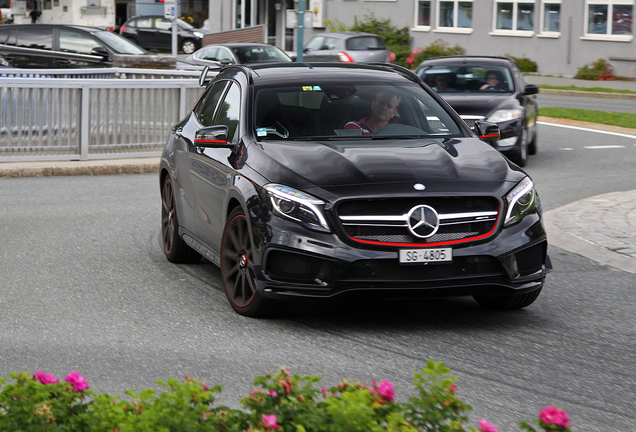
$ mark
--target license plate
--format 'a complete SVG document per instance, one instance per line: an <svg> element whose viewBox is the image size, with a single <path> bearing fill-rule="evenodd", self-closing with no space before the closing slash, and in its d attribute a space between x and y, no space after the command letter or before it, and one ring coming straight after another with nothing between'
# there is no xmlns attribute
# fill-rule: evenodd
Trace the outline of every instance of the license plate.
<svg viewBox="0 0 636 432"><path fill-rule="evenodd" d="M426 249L403 249L399 250L399 262L403 264L430 263L433 262L452 262L452 248L428 248Z"/></svg>

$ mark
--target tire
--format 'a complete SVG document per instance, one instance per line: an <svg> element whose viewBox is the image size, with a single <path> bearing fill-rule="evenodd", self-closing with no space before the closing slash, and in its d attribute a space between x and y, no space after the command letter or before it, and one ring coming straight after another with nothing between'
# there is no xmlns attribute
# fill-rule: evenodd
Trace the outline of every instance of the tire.
<svg viewBox="0 0 636 432"><path fill-rule="evenodd" d="M528 150L527 135L527 131L524 131L522 135L521 140L520 147L516 151L511 158L519 167L525 167L527 163Z"/></svg>
<svg viewBox="0 0 636 432"><path fill-rule="evenodd" d="M499 295L474 295L473 298L483 307L487 309L504 311L505 310L515 310L524 308L532 304L538 297L541 292L543 285L538 289L531 292L509 296Z"/></svg>
<svg viewBox="0 0 636 432"><path fill-rule="evenodd" d="M181 46L181 51L185 54L191 54L196 50L196 46L194 41L191 39L186 39L182 41Z"/></svg>
<svg viewBox="0 0 636 432"><path fill-rule="evenodd" d="M264 317L272 314L279 309L279 302L265 298L257 292L253 266L253 248L247 219L240 207L233 210L229 216L223 234L221 253L221 268L222 278L229 303L238 314L249 317Z"/></svg>
<svg viewBox="0 0 636 432"><path fill-rule="evenodd" d="M162 197L161 224L162 224L162 242L164 254L169 261L175 263L195 263L199 262L202 256L196 251L186 244L184 240L178 235L179 226L177 213L175 203L173 186L169 175L165 177L161 193Z"/></svg>
<svg viewBox="0 0 636 432"><path fill-rule="evenodd" d="M535 123L533 139L528 145L528 154L530 155L534 155L537 153L538 149L538 143L537 145L538 137L538 129Z"/></svg>

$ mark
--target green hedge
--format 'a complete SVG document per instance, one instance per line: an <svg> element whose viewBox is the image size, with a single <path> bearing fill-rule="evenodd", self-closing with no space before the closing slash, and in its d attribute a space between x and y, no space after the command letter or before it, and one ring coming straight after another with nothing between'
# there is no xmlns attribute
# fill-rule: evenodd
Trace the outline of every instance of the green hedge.
<svg viewBox="0 0 636 432"><path fill-rule="evenodd" d="M409 402L396 402L394 387L387 381L374 381L369 385L346 381L328 389L319 385L320 377L293 375L287 369L255 378L255 390L241 400L243 410L215 405L215 396L222 390L221 386L210 386L186 376L184 383L170 377L167 382L157 382L166 390L158 393L147 388L139 393L126 391L127 400L105 394L97 394L90 389L85 377L74 371L62 381L39 370L32 376L29 372L10 373L10 379L0 377L0 431L129 432L213 431L218 432L384 432L455 432L464 431L497 432L495 426L482 419L478 429L468 425L467 412L473 409L458 398L456 378L446 376L451 372L444 364L429 360L423 371L414 373L414 384L417 395L410 398ZM551 406L541 410L534 422L544 431L571 432L568 416L563 410ZM536 431L528 422L521 422L520 427L527 431Z"/></svg>

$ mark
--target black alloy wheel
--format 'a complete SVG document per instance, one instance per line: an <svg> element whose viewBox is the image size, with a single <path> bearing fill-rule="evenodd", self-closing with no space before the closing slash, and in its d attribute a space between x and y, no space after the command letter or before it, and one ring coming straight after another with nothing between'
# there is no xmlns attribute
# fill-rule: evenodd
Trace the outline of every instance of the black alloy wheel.
<svg viewBox="0 0 636 432"><path fill-rule="evenodd" d="M196 263L201 259L201 255L185 243L185 241L179 236L178 231L179 224L175 205L174 192L172 182L169 176L166 176L162 190L162 206L161 215L163 251L169 261L175 263Z"/></svg>
<svg viewBox="0 0 636 432"><path fill-rule="evenodd" d="M262 297L256 289L256 281L254 273L253 249L247 219L241 208L236 208L230 214L224 230L221 252L221 271L227 297L234 310L241 315L252 317L261 317L271 314L276 308L278 302Z"/></svg>

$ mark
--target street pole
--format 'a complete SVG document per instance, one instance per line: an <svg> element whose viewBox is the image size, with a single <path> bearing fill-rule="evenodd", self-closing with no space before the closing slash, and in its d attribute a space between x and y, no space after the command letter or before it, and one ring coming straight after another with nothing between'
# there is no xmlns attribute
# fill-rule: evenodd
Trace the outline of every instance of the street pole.
<svg viewBox="0 0 636 432"><path fill-rule="evenodd" d="M305 4L305 0L298 0L297 25L297 37L296 62L303 62L304 37L304 24Z"/></svg>
<svg viewBox="0 0 636 432"><path fill-rule="evenodd" d="M177 20L180 15L180 6L181 0L176 0L173 11L172 24L172 56L176 57L178 50L178 25Z"/></svg>

